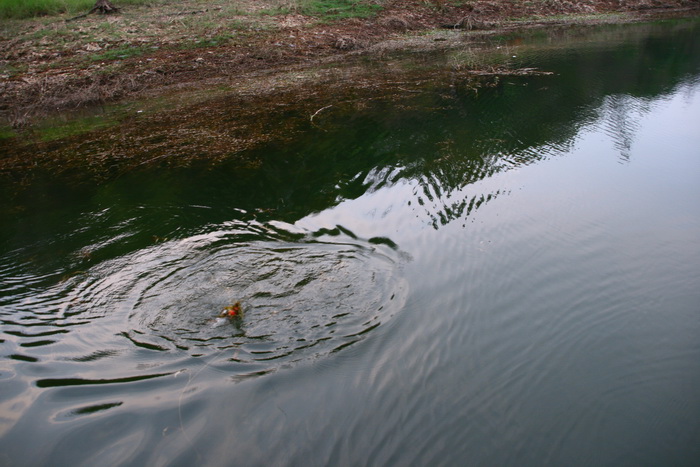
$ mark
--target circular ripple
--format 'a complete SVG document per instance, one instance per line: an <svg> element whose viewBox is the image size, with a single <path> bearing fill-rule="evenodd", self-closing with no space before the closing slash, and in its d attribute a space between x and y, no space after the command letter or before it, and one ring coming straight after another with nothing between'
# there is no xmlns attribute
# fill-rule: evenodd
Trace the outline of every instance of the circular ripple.
<svg viewBox="0 0 700 467"><path fill-rule="evenodd" d="M402 307L407 291L400 273L401 255L390 241L385 239L361 240L342 228L313 233L294 231L290 226L232 223L218 231L165 243L98 265L81 278L73 291L82 298L72 305L71 314L120 313L126 317L128 330L124 332L133 342L160 350L175 347L202 355L214 350L225 350L233 362L257 362L265 371L279 365L331 353L359 341ZM233 322L216 316L224 307L240 300L244 311L242 319Z"/></svg>

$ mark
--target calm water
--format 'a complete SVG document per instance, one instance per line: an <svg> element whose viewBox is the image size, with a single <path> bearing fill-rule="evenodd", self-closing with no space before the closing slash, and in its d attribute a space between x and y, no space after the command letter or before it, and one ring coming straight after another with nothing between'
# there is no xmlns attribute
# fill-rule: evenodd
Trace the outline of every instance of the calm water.
<svg viewBox="0 0 700 467"><path fill-rule="evenodd" d="M700 22L684 20L653 25L613 26L550 37L505 39L497 50L517 64L555 72L554 76L502 77L497 86L474 91L456 81L394 101L373 100L350 113L337 106L318 114L313 127L290 143L270 144L251 155L263 162L254 170L240 171L221 161L182 169L152 168L97 184L34 179L21 198L3 201L0 255L0 465L699 465L700 441ZM217 318L218 311L240 299L246 314L236 323ZM438 59L455 64L465 52L453 50Z"/></svg>

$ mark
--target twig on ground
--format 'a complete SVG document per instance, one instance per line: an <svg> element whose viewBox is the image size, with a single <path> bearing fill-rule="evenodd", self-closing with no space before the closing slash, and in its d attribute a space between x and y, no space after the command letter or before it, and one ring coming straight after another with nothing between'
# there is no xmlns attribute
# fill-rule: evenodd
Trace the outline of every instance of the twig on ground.
<svg viewBox="0 0 700 467"><path fill-rule="evenodd" d="M330 105L328 105L317 110L310 118L310 123L314 126L320 129L322 129L316 125L313 120L318 114L324 110L329 108L333 106L332 104Z"/></svg>

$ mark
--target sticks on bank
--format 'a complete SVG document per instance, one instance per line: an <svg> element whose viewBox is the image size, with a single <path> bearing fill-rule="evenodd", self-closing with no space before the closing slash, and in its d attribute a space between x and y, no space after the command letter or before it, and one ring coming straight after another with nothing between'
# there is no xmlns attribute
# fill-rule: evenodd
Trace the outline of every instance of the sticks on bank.
<svg viewBox="0 0 700 467"><path fill-rule="evenodd" d="M109 0L97 0L95 4L91 10L84 14L76 16L65 21L68 22L83 18L93 13L108 14L117 13L120 9L112 4Z"/></svg>

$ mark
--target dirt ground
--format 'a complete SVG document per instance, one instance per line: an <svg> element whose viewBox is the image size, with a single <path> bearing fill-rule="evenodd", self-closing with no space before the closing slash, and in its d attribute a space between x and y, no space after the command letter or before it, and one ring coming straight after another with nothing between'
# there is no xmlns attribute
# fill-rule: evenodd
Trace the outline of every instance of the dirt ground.
<svg viewBox="0 0 700 467"><path fill-rule="evenodd" d="M73 20L67 15L26 20L5 21L0 27L0 124L20 128L31 124L37 118L78 107L136 97L153 96L176 89L212 86L252 76L338 60L348 55L377 53L382 44L408 42L411 38L438 30L487 31L529 27L560 22L631 21L669 13L700 9L700 0L481 0L454 2L447 0L386 0L377 14L366 18L326 19L299 14L283 0L241 1L215 0L185 0L142 6L124 6L118 14L91 15Z"/></svg>

